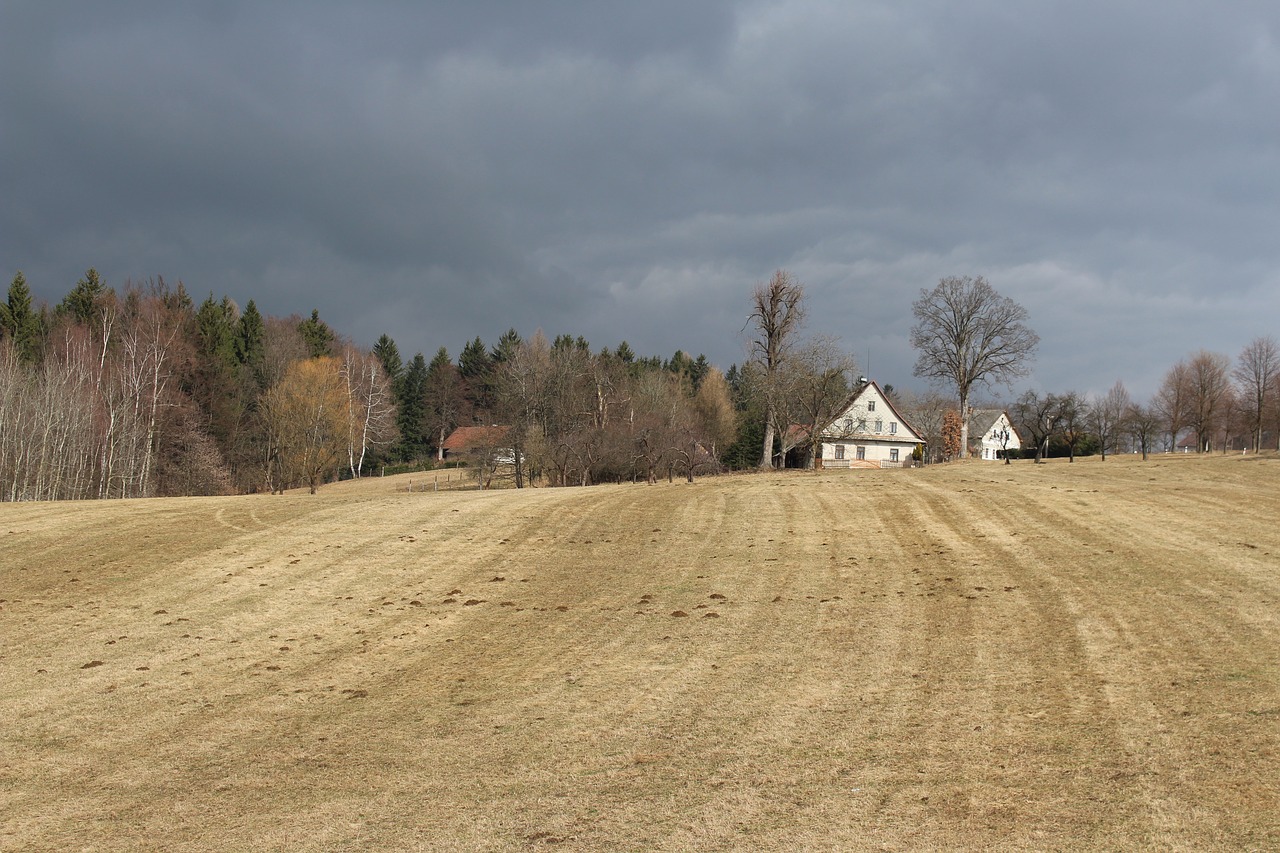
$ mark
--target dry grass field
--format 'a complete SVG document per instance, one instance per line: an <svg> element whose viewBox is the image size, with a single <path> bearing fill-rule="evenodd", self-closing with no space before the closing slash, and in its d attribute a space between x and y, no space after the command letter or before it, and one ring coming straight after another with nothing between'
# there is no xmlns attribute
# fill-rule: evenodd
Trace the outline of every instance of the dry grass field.
<svg viewBox="0 0 1280 853"><path fill-rule="evenodd" d="M561 850L1280 849L1280 459L1270 456L1000 464L974 462L926 469L736 476L688 484L409 494L397 478L333 485L315 495L0 506L0 850Z"/></svg>

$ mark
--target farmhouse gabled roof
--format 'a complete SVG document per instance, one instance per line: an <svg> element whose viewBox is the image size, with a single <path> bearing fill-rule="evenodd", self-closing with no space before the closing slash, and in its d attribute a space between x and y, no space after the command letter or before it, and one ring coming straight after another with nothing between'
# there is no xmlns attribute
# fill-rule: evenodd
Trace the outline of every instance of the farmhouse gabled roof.
<svg viewBox="0 0 1280 853"><path fill-rule="evenodd" d="M1016 428L1008 417L1006 411L1001 409L971 409L968 421L970 441L980 441L992 428L1000 417L1004 415L1008 421L1013 432L1017 434Z"/></svg>
<svg viewBox="0 0 1280 853"><path fill-rule="evenodd" d="M441 446L444 451L464 451L479 447L496 447L504 442L510 430L510 426L491 425L493 426L464 426L456 428L446 439Z"/></svg>
<svg viewBox="0 0 1280 853"><path fill-rule="evenodd" d="M870 389L874 388L879 398L887 405L894 416L906 431L906 435L883 437L878 437L904 443L923 443L923 437L910 421L901 414L891 400L875 381L868 381L853 392L839 408L840 416L824 429L824 433L830 431L835 423ZM867 438L872 441L872 436Z"/></svg>

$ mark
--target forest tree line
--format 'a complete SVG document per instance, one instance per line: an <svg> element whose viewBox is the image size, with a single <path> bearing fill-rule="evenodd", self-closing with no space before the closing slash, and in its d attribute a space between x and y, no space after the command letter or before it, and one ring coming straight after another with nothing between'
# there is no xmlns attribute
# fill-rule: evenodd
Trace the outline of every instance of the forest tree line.
<svg viewBox="0 0 1280 853"><path fill-rule="evenodd" d="M563 486L719 470L734 454L741 419L728 380L702 356L639 357L626 342L594 351L583 338L563 335L549 341L540 331L525 340L513 328L488 347L478 336L462 348L456 362L442 346L428 362L420 352L406 361L386 334L367 350L336 333L314 310L309 316L264 317L251 299L242 309L225 296L196 303L181 283L171 286L162 279L126 283L117 293L91 268L56 306L35 305L21 271L12 279L0 319L0 500L44 500L276 491L301 486L315 487L338 476L359 477L392 466L419 467L441 459L444 440L457 426L503 424L518 453L517 479ZM751 372L734 369L731 376L745 389Z"/></svg>

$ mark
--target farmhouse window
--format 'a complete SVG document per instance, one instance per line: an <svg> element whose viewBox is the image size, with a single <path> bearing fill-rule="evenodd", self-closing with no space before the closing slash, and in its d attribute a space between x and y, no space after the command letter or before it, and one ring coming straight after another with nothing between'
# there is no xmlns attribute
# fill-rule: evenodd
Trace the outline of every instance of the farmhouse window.
<svg viewBox="0 0 1280 853"><path fill-rule="evenodd" d="M875 411L875 400L870 400L867 404L867 411Z"/></svg>
<svg viewBox="0 0 1280 853"><path fill-rule="evenodd" d="M863 446L858 446L856 449L856 456L857 460L865 460L865 454L866 448Z"/></svg>
<svg viewBox="0 0 1280 853"><path fill-rule="evenodd" d="M897 426L898 426L896 422L890 422L890 426L889 430L890 434L897 434Z"/></svg>
<svg viewBox="0 0 1280 853"><path fill-rule="evenodd" d="M834 459L839 460L843 460L845 457L845 449L844 445L834 445Z"/></svg>
<svg viewBox="0 0 1280 853"><path fill-rule="evenodd" d="M883 428L883 420L877 419L875 423L875 432L878 434L882 432Z"/></svg>
<svg viewBox="0 0 1280 853"><path fill-rule="evenodd" d="M890 462L899 462L899 448L890 448Z"/></svg>
<svg viewBox="0 0 1280 853"><path fill-rule="evenodd" d="M853 418L846 418L844 421L844 428L845 432L851 432L853 429Z"/></svg>

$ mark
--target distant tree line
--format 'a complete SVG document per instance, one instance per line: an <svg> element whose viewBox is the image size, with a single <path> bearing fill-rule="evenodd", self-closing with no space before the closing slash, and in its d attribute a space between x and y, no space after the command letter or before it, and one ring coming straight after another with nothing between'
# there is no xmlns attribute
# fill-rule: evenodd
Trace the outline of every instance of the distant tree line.
<svg viewBox="0 0 1280 853"><path fill-rule="evenodd" d="M1216 452L1280 449L1280 347L1272 336L1259 336L1250 341L1234 359L1225 354L1201 349L1176 362L1165 374L1157 391L1146 401L1134 400L1120 381L1101 395L1084 395L1071 391L1050 394L1028 389L1015 401L1009 413L1023 437L1023 455L1038 460L1051 456L1074 456L1132 451L1146 457L1153 452Z"/></svg>
<svg viewBox="0 0 1280 853"><path fill-rule="evenodd" d="M337 334L313 309L309 316L264 317L251 299L242 309L225 296L196 303L180 282L128 282L117 292L91 268L56 306L36 305L22 272L15 274L0 312L0 499L12 501L232 493L318 486L339 476L360 477L389 465L418 467L440 462L446 438L457 426L502 424L516 452L515 484L573 485L630 479L656 480L720 469L739 436L739 405L727 380L703 356L639 357L628 344L593 350L584 338L562 335L550 341L539 331L526 340L512 328L490 348L478 336L463 347L456 362L442 346L429 362L419 352L406 362L386 334L368 351Z"/></svg>

